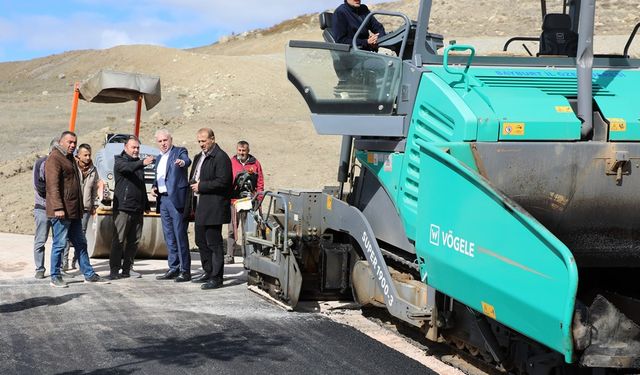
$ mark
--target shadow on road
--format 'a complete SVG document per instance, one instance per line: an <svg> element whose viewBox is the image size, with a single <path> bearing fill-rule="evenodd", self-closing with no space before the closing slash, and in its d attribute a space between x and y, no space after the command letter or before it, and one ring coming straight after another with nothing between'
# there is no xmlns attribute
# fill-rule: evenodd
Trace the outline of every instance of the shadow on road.
<svg viewBox="0 0 640 375"><path fill-rule="evenodd" d="M55 297L45 296L47 297L35 297L26 299L19 302L4 304L0 305L0 313L9 313L22 311L33 308L43 306L55 306L63 304L70 301L75 298L81 297L84 293L73 293Z"/></svg>
<svg viewBox="0 0 640 375"><path fill-rule="evenodd" d="M169 364L188 367L195 364L200 364L202 359L212 360L230 361L239 356L243 356L245 361L268 358L273 361L286 361L285 355L275 353L277 347L284 345L291 339L279 334L264 336L254 331L248 330L244 334L233 329L225 329L224 331L184 338L171 337L161 340L149 337L139 339L141 346L135 348L111 349L115 353L124 353L136 357L142 362L153 361L162 364ZM250 341L247 336L251 337Z"/></svg>
<svg viewBox="0 0 640 375"><path fill-rule="evenodd" d="M205 366L213 361L232 362L241 366L246 366L253 362L276 362L281 363L290 360L281 347L290 345L291 337L268 330L263 333L240 320L218 315L207 314L205 318L212 332L207 334L193 335L175 333L171 336L159 338L157 332L162 331L168 327L146 327L156 336L144 336L135 338L135 344L123 347L121 341L117 340L110 343L112 347L106 350L111 358L119 358L124 361L111 367L89 370L77 370L58 373L58 375L90 375L113 374L130 374L145 369L153 368L166 369L180 369L187 372L191 369L198 373ZM202 331L203 327L201 326L186 332L193 332ZM192 318L196 320L195 315L186 314L186 319Z"/></svg>

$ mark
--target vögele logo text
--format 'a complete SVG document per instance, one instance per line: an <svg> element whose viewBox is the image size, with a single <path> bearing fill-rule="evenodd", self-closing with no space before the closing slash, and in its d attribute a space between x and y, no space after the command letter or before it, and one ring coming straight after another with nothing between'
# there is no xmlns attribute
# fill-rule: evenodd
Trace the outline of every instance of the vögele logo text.
<svg viewBox="0 0 640 375"><path fill-rule="evenodd" d="M429 242L435 246L440 246L440 242L445 247L470 257L475 257L475 243L455 234L453 230L443 231L438 225L432 224L430 226L430 233Z"/></svg>

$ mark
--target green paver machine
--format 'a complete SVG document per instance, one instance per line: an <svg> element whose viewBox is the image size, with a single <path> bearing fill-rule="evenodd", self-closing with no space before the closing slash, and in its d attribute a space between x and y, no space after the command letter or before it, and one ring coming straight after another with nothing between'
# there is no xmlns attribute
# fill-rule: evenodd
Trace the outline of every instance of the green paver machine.
<svg viewBox="0 0 640 375"><path fill-rule="evenodd" d="M516 373L613 372L640 369L640 316L638 272L640 265L640 104L640 61L629 54L638 26L620 32L630 35L624 45L615 46L593 34L597 7L594 0L564 0L556 13L550 13L544 0L537 36L504 36L504 52L485 52L471 44L448 42L430 26L437 2L421 0L417 22L400 13L377 11L368 16L397 18L405 25L379 39L379 45L395 52L391 55L360 50L356 46L332 43L328 14L320 15L326 42L290 41L287 48L287 74L310 108L313 125L319 134L343 135L337 187L315 191L285 190L267 193L246 218L243 243L250 283L294 309L300 299L353 298L362 305L380 306L399 319L423 331L429 339L445 341L503 370ZM503 11L518 10L527 2L503 2ZM519 41L525 42L522 51L507 51ZM593 50L599 43L615 52Z"/></svg>

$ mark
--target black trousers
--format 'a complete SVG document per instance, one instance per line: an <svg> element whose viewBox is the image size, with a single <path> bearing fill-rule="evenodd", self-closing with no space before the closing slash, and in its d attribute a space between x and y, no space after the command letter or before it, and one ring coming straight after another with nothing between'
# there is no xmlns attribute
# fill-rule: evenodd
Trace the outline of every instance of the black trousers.
<svg viewBox="0 0 640 375"><path fill-rule="evenodd" d="M124 272L130 271L142 235L143 213L135 213L120 211L113 211L113 217L114 229L112 241L111 251L109 259L110 269L112 274L118 272L121 267Z"/></svg>
<svg viewBox="0 0 640 375"><path fill-rule="evenodd" d="M204 272L211 275L211 280L216 279L222 282L224 271L224 247L222 235L222 224L218 225L195 225L195 240L198 247Z"/></svg>

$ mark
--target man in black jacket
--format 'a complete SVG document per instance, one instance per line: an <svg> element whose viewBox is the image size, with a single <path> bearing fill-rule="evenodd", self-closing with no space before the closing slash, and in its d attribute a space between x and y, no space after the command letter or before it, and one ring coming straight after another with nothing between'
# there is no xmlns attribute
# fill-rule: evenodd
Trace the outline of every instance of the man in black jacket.
<svg viewBox="0 0 640 375"><path fill-rule="evenodd" d="M114 231L109 262L110 266L110 279L116 279L120 277L126 278L131 276L131 269L138 245L142 235L143 215L150 210L144 179L144 167L154 162L153 156L149 155L143 160L139 159L140 141L134 136L130 136L124 146L124 151L119 155L115 155L114 169L115 187L113 203L113 215ZM122 275L117 274L122 268Z"/></svg>
<svg viewBox="0 0 640 375"><path fill-rule="evenodd" d="M222 225L230 222L230 200L232 189L232 167L230 158L215 142L215 138L213 130L209 128L202 128L197 133L197 140L202 151L195 156L189 179L193 195L189 202L195 202L195 240L199 250L204 273L191 281L203 283L201 289L212 289L219 288L222 284L224 269L224 250L222 234ZM185 214L191 212L190 207L185 207Z"/></svg>
<svg viewBox="0 0 640 375"><path fill-rule="evenodd" d="M333 14L331 33L337 43L347 44L351 45L358 29L366 17L370 12L367 6L362 4L360 0L345 0L343 4L337 7ZM356 44L360 49L372 51L377 51L378 47L378 38L385 35L385 31L384 26L373 17L371 17L366 26L356 38Z"/></svg>

